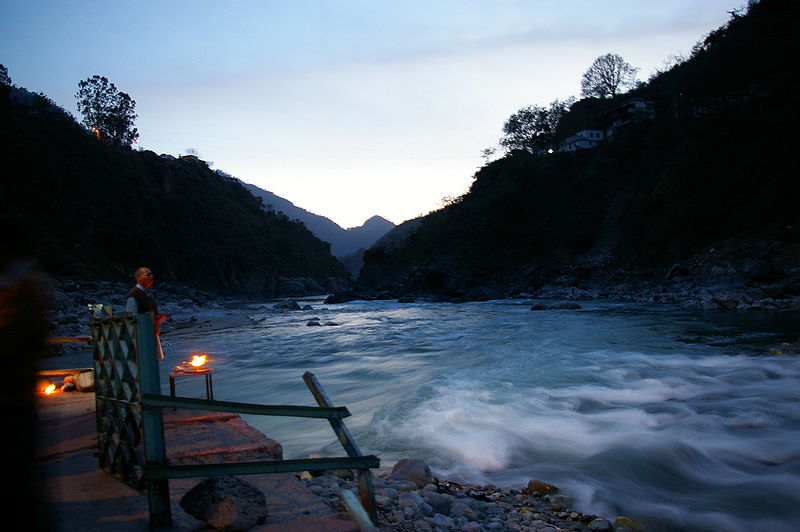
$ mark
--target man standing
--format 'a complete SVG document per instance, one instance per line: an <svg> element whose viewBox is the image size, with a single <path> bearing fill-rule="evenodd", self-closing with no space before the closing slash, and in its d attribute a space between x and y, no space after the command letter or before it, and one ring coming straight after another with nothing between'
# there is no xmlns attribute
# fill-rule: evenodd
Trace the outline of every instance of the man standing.
<svg viewBox="0 0 800 532"><path fill-rule="evenodd" d="M136 284L128 293L126 305L126 312L136 314L152 312L155 317L156 345L159 360L164 358L160 340L160 323L165 320L168 316L158 313L158 304L149 291L154 283L154 278L150 269L145 267L140 267L135 271L134 276Z"/></svg>

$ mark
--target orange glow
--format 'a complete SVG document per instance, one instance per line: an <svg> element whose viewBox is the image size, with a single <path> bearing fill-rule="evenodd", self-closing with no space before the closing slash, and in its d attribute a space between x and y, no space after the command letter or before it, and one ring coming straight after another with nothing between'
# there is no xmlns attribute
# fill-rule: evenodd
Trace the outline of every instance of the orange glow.
<svg viewBox="0 0 800 532"><path fill-rule="evenodd" d="M45 388L44 393L47 395L49 395L54 393L56 389L56 387L54 384L50 384Z"/></svg>
<svg viewBox="0 0 800 532"><path fill-rule="evenodd" d="M190 363L193 367L197 368L202 366L206 363L207 359L207 355L193 355L193 357Z"/></svg>

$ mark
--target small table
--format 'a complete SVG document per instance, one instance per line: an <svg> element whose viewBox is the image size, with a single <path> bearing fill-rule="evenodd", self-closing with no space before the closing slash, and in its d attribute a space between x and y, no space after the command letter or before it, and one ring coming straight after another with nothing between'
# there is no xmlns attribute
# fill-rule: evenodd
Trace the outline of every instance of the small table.
<svg viewBox="0 0 800 532"><path fill-rule="evenodd" d="M169 375L170 397L175 397L175 379L178 377L186 377L190 376L203 375L205 376L206 393L206 400L213 400L213 394L212 371L211 369L199 369L197 370L191 370L176 372L170 372Z"/></svg>

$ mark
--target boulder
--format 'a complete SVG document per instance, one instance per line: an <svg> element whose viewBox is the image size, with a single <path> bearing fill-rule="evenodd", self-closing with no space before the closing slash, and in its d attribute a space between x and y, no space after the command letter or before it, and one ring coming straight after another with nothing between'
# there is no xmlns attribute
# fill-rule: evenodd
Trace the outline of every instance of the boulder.
<svg viewBox="0 0 800 532"><path fill-rule="evenodd" d="M612 524L606 519L601 517L597 517L591 521L588 525L589 531L610 531L614 528Z"/></svg>
<svg viewBox="0 0 800 532"><path fill-rule="evenodd" d="M530 493L549 494L559 492L558 488L552 485L542 481L533 479L528 482L527 488L527 492Z"/></svg>
<svg viewBox="0 0 800 532"><path fill-rule="evenodd" d="M451 512L452 497L446 494L442 494L433 492L426 499L426 501L432 508L434 512L444 515L449 515ZM462 514L454 514L457 515L464 515Z"/></svg>
<svg viewBox="0 0 800 532"><path fill-rule="evenodd" d="M429 466L420 460L404 458L397 462L393 468L390 477L393 480L403 480L413 482L418 488L422 488L426 485L432 482L432 475Z"/></svg>
<svg viewBox="0 0 800 532"><path fill-rule="evenodd" d="M95 386L94 371L85 371L75 375L75 384L78 390L82 392L91 392L95 391Z"/></svg>
<svg viewBox="0 0 800 532"><path fill-rule="evenodd" d="M250 483L232 476L220 476L206 479L194 487L181 498L180 505L188 514L207 523L217 529L228 532L246 530L258 523L264 521L268 514L265 494Z"/></svg>
<svg viewBox="0 0 800 532"><path fill-rule="evenodd" d="M643 530L642 526L636 521L626 516L618 516L615 521L615 530L618 530L622 532L633 531L639 531Z"/></svg>
<svg viewBox="0 0 800 532"><path fill-rule="evenodd" d="M273 309L282 310L301 310L300 305L296 301L292 300L286 300L273 305Z"/></svg>
<svg viewBox="0 0 800 532"><path fill-rule="evenodd" d="M561 302L552 304L549 308L552 310L577 310L582 308L580 304L574 302L568 301Z"/></svg>
<svg viewBox="0 0 800 532"><path fill-rule="evenodd" d="M326 304L332 304L349 302L355 300L360 299L359 294L352 291L345 291L332 294L325 299L324 302Z"/></svg>
<svg viewBox="0 0 800 532"><path fill-rule="evenodd" d="M466 500L458 500L451 505L450 514L456 517L463 517L471 521L477 521L480 517L475 508Z"/></svg>

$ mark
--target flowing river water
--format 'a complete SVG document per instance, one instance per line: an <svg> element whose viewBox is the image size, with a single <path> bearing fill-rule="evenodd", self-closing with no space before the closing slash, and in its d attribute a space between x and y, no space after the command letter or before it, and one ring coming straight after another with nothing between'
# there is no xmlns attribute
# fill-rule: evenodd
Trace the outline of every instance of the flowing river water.
<svg viewBox="0 0 800 532"><path fill-rule="evenodd" d="M214 370L215 399L268 404L315 405L301 377L306 370L315 374L334 404L351 410L346 422L364 454L376 454L387 469L403 457L423 458L439 478L520 489L532 478L548 481L575 498L574 509L610 518L626 514L647 524L647 530L784 531L800 529L800 355L767 356L768 347L799 339L800 314L702 312L670 307L608 302L583 302L580 310L530 311L531 301L515 300L460 304L369 302L323 305L320 300L308 300L312 311L275 311L271 303L243 308L259 324L202 335L178 334L168 338L167 359L161 364L164 390L167 370L196 352L208 354ZM247 416L247 421L284 445L285 458L302 458L311 453L345 456L326 420ZM181 379L178 395L202 396L202 379ZM315 317L322 326L306 325Z"/></svg>

